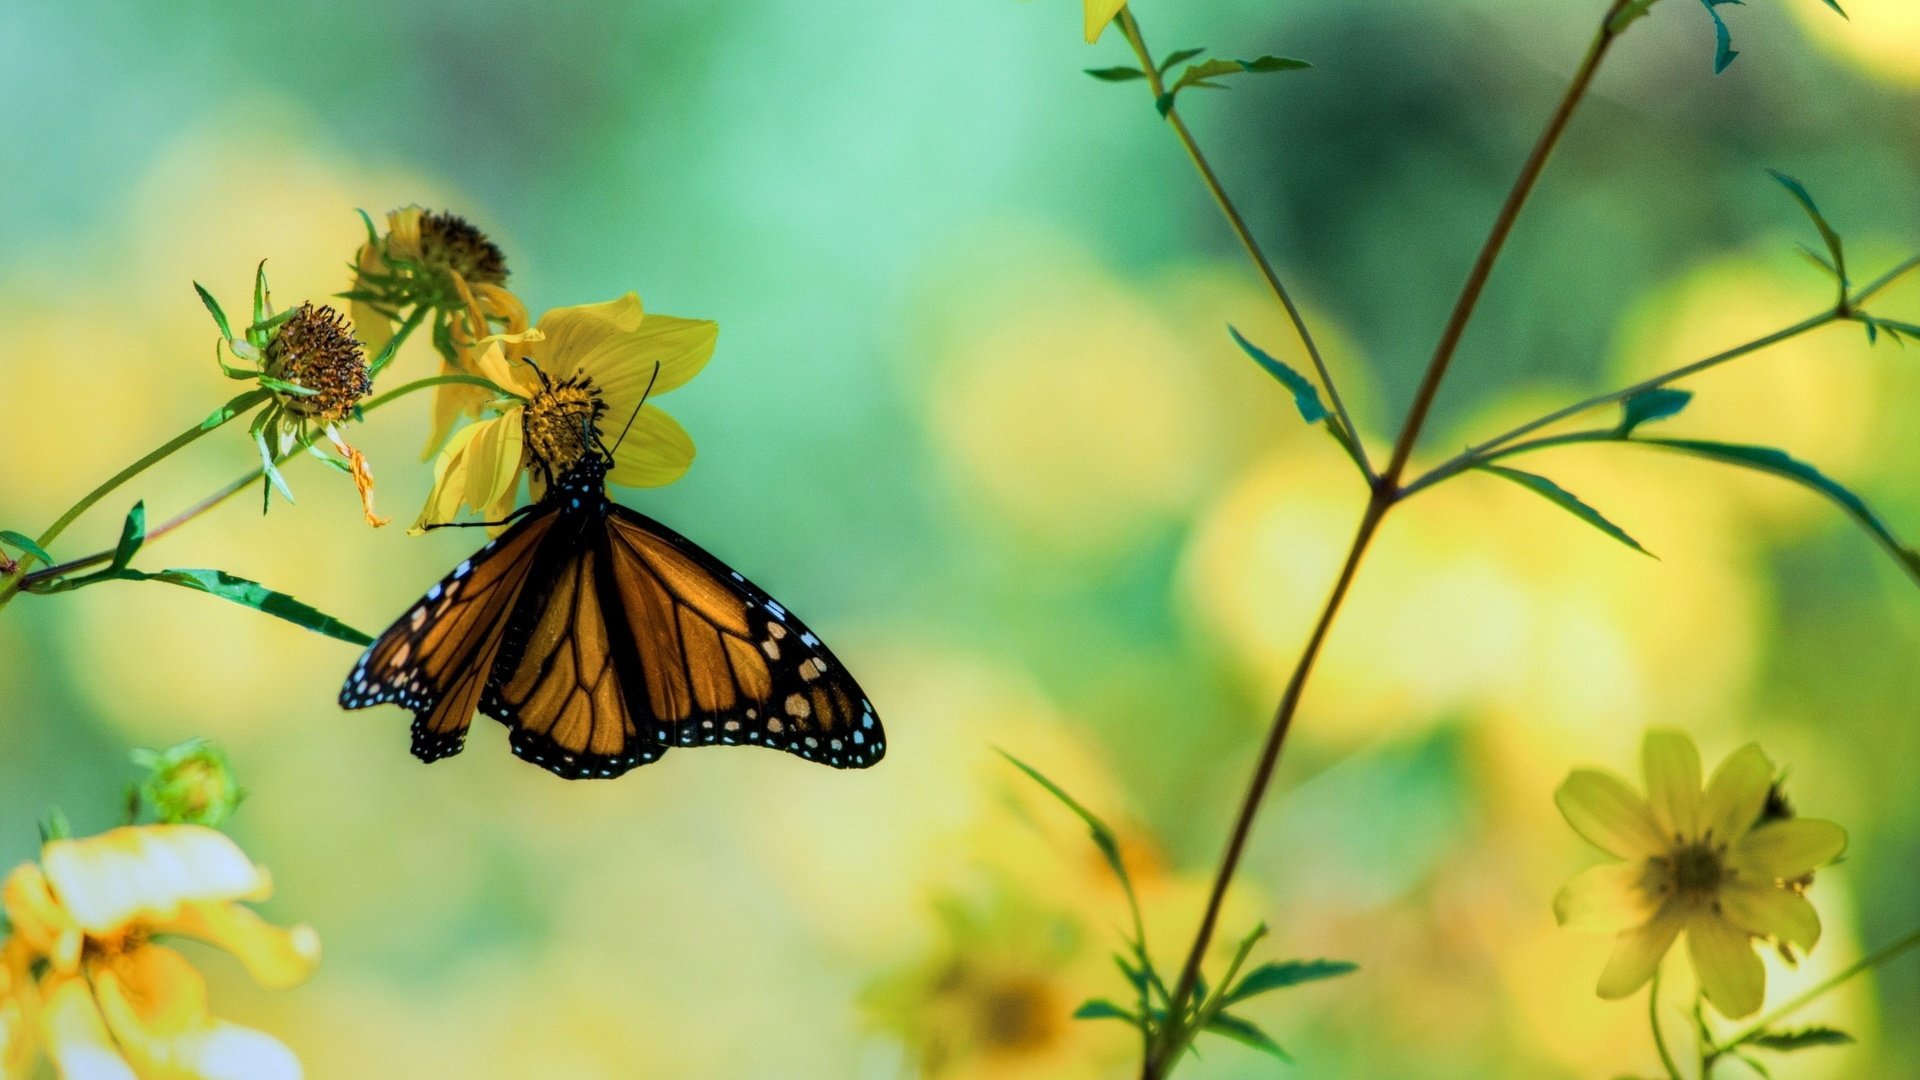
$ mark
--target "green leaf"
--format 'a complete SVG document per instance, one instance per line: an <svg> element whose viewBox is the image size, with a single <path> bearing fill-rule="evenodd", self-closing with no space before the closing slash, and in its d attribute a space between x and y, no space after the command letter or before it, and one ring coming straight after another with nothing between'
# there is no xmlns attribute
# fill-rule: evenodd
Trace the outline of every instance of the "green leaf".
<svg viewBox="0 0 1920 1080"><path fill-rule="evenodd" d="M1831 258L1831 270L1839 280L1844 294L1848 281L1842 240L1818 208L1805 186L1796 179L1780 171L1769 169L1768 173L1792 195L1812 220L1826 245Z"/></svg>
<svg viewBox="0 0 1920 1080"><path fill-rule="evenodd" d="M1110 827L1051 780L1032 767L1000 749L1001 755L1041 786L1079 817L1088 826L1094 842L1118 877L1124 882L1129 880L1120 855L1117 839Z"/></svg>
<svg viewBox="0 0 1920 1080"><path fill-rule="evenodd" d="M1531 490L1573 514L1590 525L1635 550L1652 557L1652 553L1648 551L1632 537L1593 508L1545 477L1497 465L1483 464L1477 467L1503 477Z"/></svg>
<svg viewBox="0 0 1920 1080"><path fill-rule="evenodd" d="M1844 19L1851 19L1836 0L1822 0L1826 5Z"/></svg>
<svg viewBox="0 0 1920 1080"><path fill-rule="evenodd" d="M1157 71L1163 74L1177 64L1192 59L1205 51L1204 47L1178 50L1172 53L1158 66Z"/></svg>
<svg viewBox="0 0 1920 1080"><path fill-rule="evenodd" d="M1316 423L1328 419L1329 413L1322 402L1315 385L1299 372L1248 341L1238 330L1230 325L1229 331L1235 342L1258 364L1292 393L1297 408L1303 420L1309 423Z"/></svg>
<svg viewBox="0 0 1920 1080"><path fill-rule="evenodd" d="M280 393L303 397L317 396L321 391L307 387L263 374L255 376L257 380L262 386Z"/></svg>
<svg viewBox="0 0 1920 1080"><path fill-rule="evenodd" d="M1122 82L1142 79L1146 78L1145 73L1137 68L1122 66L1098 69L1085 69L1085 73L1099 80L1109 82Z"/></svg>
<svg viewBox="0 0 1920 1080"><path fill-rule="evenodd" d="M1920 584L1920 553L1902 544L1880 518L1859 496L1813 467L1773 448L1687 439L1642 439L1631 440L1636 444L1660 447L1770 474L1811 489L1841 507L1854 522L1868 532L1902 567L1916 582Z"/></svg>
<svg viewBox="0 0 1920 1080"><path fill-rule="evenodd" d="M192 283L203 304L207 309L221 332L224 338L231 340L233 336L226 316L215 298L202 286L197 281Z"/></svg>
<svg viewBox="0 0 1920 1080"><path fill-rule="evenodd" d="M1289 58L1267 55L1251 60L1216 58L1189 65L1174 84L1157 100L1157 107L1163 116L1170 112L1178 94L1189 87L1212 88L1224 88L1217 79L1245 73L1264 74L1306 69L1313 65L1305 61Z"/></svg>
<svg viewBox="0 0 1920 1080"><path fill-rule="evenodd" d="M133 580L159 581L203 592L279 618L320 634L357 645L370 645L374 639L365 633L290 596L250 580L215 569L168 569L152 573L131 572Z"/></svg>
<svg viewBox="0 0 1920 1080"><path fill-rule="evenodd" d="M1105 999L1090 999L1077 1008L1071 1016L1075 1019L1085 1020L1108 1019L1117 1019L1138 1026L1139 1018L1133 1013Z"/></svg>
<svg viewBox="0 0 1920 1080"><path fill-rule="evenodd" d="M122 531L108 569L105 573L116 573L126 569L134 556L144 543L146 526L143 500L135 504L124 519Z"/></svg>
<svg viewBox="0 0 1920 1080"><path fill-rule="evenodd" d="M1285 1062L1292 1063L1293 1059L1285 1050L1263 1031L1251 1022L1222 1012L1210 1018L1202 1030L1224 1036L1269 1054Z"/></svg>
<svg viewBox="0 0 1920 1080"><path fill-rule="evenodd" d="M248 331L250 339L255 335L259 335L264 338L267 332L275 329L283 325L299 314L299 308L289 308L256 323L249 327Z"/></svg>
<svg viewBox="0 0 1920 1080"><path fill-rule="evenodd" d="M265 258L257 266L253 300L251 324L257 326L267 317L270 302L266 276L264 270Z"/></svg>
<svg viewBox="0 0 1920 1080"><path fill-rule="evenodd" d="M1642 424L1671 417L1681 412L1689 403L1693 392L1663 387L1658 387L1635 394L1623 401L1623 417L1617 433L1622 437L1628 436Z"/></svg>
<svg viewBox="0 0 1920 1080"><path fill-rule="evenodd" d="M1813 1026L1795 1031L1765 1032L1747 1040L1752 1045L1780 1052L1792 1052L1808 1048L1847 1045L1855 1043L1856 1039L1848 1033L1834 1028L1822 1026Z"/></svg>
<svg viewBox="0 0 1920 1080"><path fill-rule="evenodd" d="M263 390L251 390L236 396L210 414L201 422L200 430L212 430L266 400L268 396Z"/></svg>
<svg viewBox="0 0 1920 1080"><path fill-rule="evenodd" d="M1722 73L1739 54L1731 48L1730 32L1722 16L1715 10L1717 6L1730 3L1739 4L1744 0L1702 0L1715 25L1716 45L1714 71L1716 75Z"/></svg>
<svg viewBox="0 0 1920 1080"><path fill-rule="evenodd" d="M1348 974L1357 970L1359 966L1350 962L1317 959L1308 961L1297 960L1281 962L1270 962L1253 970L1223 997L1223 1004L1229 1005L1262 994L1306 983Z"/></svg>
<svg viewBox="0 0 1920 1080"><path fill-rule="evenodd" d="M5 543L26 554L30 555L47 566L55 565L56 561L48 552L32 539L21 533L10 530L0 530L0 543Z"/></svg>
<svg viewBox="0 0 1920 1080"><path fill-rule="evenodd" d="M1608 33L1616 36L1622 33L1634 22L1648 15L1652 6L1658 0L1630 0L1610 21L1607 28Z"/></svg>

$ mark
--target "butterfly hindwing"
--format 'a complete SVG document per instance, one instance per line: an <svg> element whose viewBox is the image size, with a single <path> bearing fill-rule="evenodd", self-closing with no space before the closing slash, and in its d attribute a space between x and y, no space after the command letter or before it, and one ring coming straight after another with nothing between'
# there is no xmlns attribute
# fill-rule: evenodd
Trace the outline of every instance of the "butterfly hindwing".
<svg viewBox="0 0 1920 1080"><path fill-rule="evenodd" d="M626 629L619 619L609 619L606 541L594 514L570 514L547 542L545 581L518 609L506 629L506 640L479 703L481 711L508 726L513 753L566 779L611 778L658 759L665 749L637 719L631 707L637 687L629 685L632 675L618 660L630 650Z"/></svg>
<svg viewBox="0 0 1920 1080"><path fill-rule="evenodd" d="M455 568L366 650L341 689L339 703L349 710L392 702L414 711L412 751L422 761L431 761L458 753L500 647L508 619L534 575L538 554L555 518L552 513L537 513L522 521Z"/></svg>
<svg viewBox="0 0 1920 1080"><path fill-rule="evenodd" d="M763 745L837 768L865 768L880 760L885 750L885 734L863 690L815 634L763 591L692 542L648 517L611 503L606 516L607 566L613 589L607 607L617 608L631 637L633 675L625 681L639 691L635 716L651 720L651 737L664 746Z"/></svg>

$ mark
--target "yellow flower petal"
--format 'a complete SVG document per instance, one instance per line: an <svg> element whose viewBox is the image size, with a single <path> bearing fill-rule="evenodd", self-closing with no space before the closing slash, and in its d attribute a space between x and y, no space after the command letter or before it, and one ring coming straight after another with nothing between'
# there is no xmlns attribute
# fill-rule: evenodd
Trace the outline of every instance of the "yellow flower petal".
<svg viewBox="0 0 1920 1080"><path fill-rule="evenodd" d="M615 423L621 422L644 394L650 397L673 390L691 380L711 359L717 340L718 324L712 321L687 319L662 315L647 315L635 331L608 337L591 352L577 359L578 370L592 377Z"/></svg>
<svg viewBox="0 0 1920 1080"><path fill-rule="evenodd" d="M1651 978L1685 923L1685 916L1670 904L1641 927L1621 932L1616 938L1614 948L1596 986L1600 998L1611 1000L1622 998L1634 993Z"/></svg>
<svg viewBox="0 0 1920 1080"><path fill-rule="evenodd" d="M1555 898L1554 911L1560 925L1576 930L1599 933L1614 933L1643 925L1658 912L1658 901L1641 885L1646 869L1644 862L1634 861L1600 865L1588 869L1567 883Z"/></svg>
<svg viewBox="0 0 1920 1080"><path fill-rule="evenodd" d="M1840 825L1820 819L1795 818L1767 823L1752 830L1735 842L1730 851L1730 860L1736 868L1762 880L1791 880L1830 862L1841 854L1847 846L1847 834Z"/></svg>
<svg viewBox="0 0 1920 1080"><path fill-rule="evenodd" d="M1700 757L1693 742L1686 734L1665 730L1649 730L1643 740L1643 767L1650 806L1663 834L1668 837L1697 837L1700 832L1700 812L1702 796Z"/></svg>
<svg viewBox="0 0 1920 1080"><path fill-rule="evenodd" d="M445 444L462 419L479 416L482 409L492 396L486 388L463 383L450 383L434 387L429 435L421 454L423 460L430 457ZM466 374L460 369L443 361L440 370L440 375ZM515 389L512 385L502 384L504 389Z"/></svg>
<svg viewBox="0 0 1920 1080"><path fill-rule="evenodd" d="M37 1014L33 1007L35 989L32 984L29 968L31 957L23 946L10 941L0 953L0 1080L26 1080L32 1073L38 1057Z"/></svg>
<svg viewBox="0 0 1920 1080"><path fill-rule="evenodd" d="M40 1038L47 1056L66 1080L139 1080L115 1046L85 979L77 975L52 974L41 982Z"/></svg>
<svg viewBox="0 0 1920 1080"><path fill-rule="evenodd" d="M48 960L57 971L70 974L77 970L84 937L72 916L52 894L51 887L39 865L28 863L17 867L8 877L0 892L13 936L8 945L18 942Z"/></svg>
<svg viewBox="0 0 1920 1080"><path fill-rule="evenodd" d="M1689 954L1704 996L1727 1018L1736 1019L1755 1013L1764 1001L1765 969L1755 952L1748 934L1716 916L1702 915L1693 919L1687 929Z"/></svg>
<svg viewBox="0 0 1920 1080"><path fill-rule="evenodd" d="M175 1041L166 1048L169 1055L166 1065L195 1080L301 1080L303 1072L299 1061L285 1045L267 1034L235 1024L216 1020L206 1029Z"/></svg>
<svg viewBox="0 0 1920 1080"><path fill-rule="evenodd" d="M655 406L647 405L642 408L625 437L614 449L614 467L608 477L610 484L629 487L652 487L670 484L685 474L695 455L695 447L690 437L673 418ZM618 437L618 431L606 433L611 437Z"/></svg>
<svg viewBox="0 0 1920 1080"><path fill-rule="evenodd" d="M1085 28L1086 41L1090 44L1096 42L1106 27L1118 14L1126 4L1126 0L1084 0Z"/></svg>
<svg viewBox="0 0 1920 1080"><path fill-rule="evenodd" d="M456 520L463 504L483 512L513 491L523 460L521 409L515 406L500 417L479 421L456 432L436 461L434 485L420 515L408 532L415 536L425 531L427 526ZM471 502L473 494L494 493L493 498L481 503Z"/></svg>
<svg viewBox="0 0 1920 1080"><path fill-rule="evenodd" d="M538 375L525 362L515 362L506 355L504 345L540 340L539 330L531 330L516 334L497 335L488 339L487 344L472 359L474 373L490 380L503 389L523 397L531 397L543 387ZM483 397L487 392L484 387L468 387Z"/></svg>
<svg viewBox="0 0 1920 1080"><path fill-rule="evenodd" d="M124 952L110 954L89 962L89 974L101 1016L122 1049L137 1067L151 1056L146 1049L152 1043L174 1039L205 1027L210 1021L205 979L182 955L170 948L149 944Z"/></svg>
<svg viewBox="0 0 1920 1080"><path fill-rule="evenodd" d="M1730 842L1736 840L1754 826L1765 803L1766 796L1775 774L1774 766L1757 744L1749 743L1734 752L1715 770L1707 785L1702 812L1702 827L1717 839Z"/></svg>
<svg viewBox="0 0 1920 1080"><path fill-rule="evenodd" d="M385 243L388 255L417 262L421 257L421 223L425 210L415 205L388 212L388 232Z"/></svg>
<svg viewBox="0 0 1920 1080"><path fill-rule="evenodd" d="M134 921L170 918L184 902L264 898L270 891L270 881L228 837L210 828L189 825L124 826L90 838L53 841L44 846L41 863L54 894L82 929L99 935L116 931Z"/></svg>
<svg viewBox="0 0 1920 1080"><path fill-rule="evenodd" d="M1555 801L1569 824L1587 840L1608 853L1624 859L1646 858L1664 851L1667 845L1647 803L1622 780L1613 774L1595 770L1583 769L1573 771L1555 792Z"/></svg>
<svg viewBox="0 0 1920 1080"><path fill-rule="evenodd" d="M543 314L537 325L544 339L532 345L532 354L546 373L557 378L569 376L600 348L617 338L635 333L643 322L643 309L638 295L630 292L618 299L600 303L552 309Z"/></svg>
<svg viewBox="0 0 1920 1080"><path fill-rule="evenodd" d="M1803 896L1770 883L1734 882L1723 887L1720 894L1722 913L1731 924L1751 935L1783 941L1810 951L1820 938L1821 926L1817 911Z"/></svg>
<svg viewBox="0 0 1920 1080"><path fill-rule="evenodd" d="M317 933L310 926L300 925L284 929L264 920L247 908L232 904L188 904L174 920L156 926L157 931L191 937L218 946L238 958L257 982L271 990L295 986L310 976L319 963L321 947Z"/></svg>

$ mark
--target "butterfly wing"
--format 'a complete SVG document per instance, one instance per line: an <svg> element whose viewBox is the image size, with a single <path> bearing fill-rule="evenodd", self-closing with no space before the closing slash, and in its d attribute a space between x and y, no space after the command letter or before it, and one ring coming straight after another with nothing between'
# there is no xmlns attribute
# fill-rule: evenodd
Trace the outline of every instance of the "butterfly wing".
<svg viewBox="0 0 1920 1080"><path fill-rule="evenodd" d="M428 763L459 752L502 644L509 617L534 581L540 553L558 515L542 510L519 522L454 569L367 649L344 683L338 700L344 708L355 709L395 702L414 712L412 753Z"/></svg>
<svg viewBox="0 0 1920 1080"><path fill-rule="evenodd" d="M515 612L507 628L505 646L480 702L480 710L508 725L514 754L567 779L611 778L658 759L666 750L637 719L631 706L640 690L617 659L632 648L623 621L608 618L610 585L606 534L591 513L570 515L551 540L542 561L550 566L548 579L539 592Z"/></svg>
<svg viewBox="0 0 1920 1080"><path fill-rule="evenodd" d="M611 579L603 607L620 614L631 641L619 664L643 722L651 717L652 737L664 746L730 744L770 746L835 768L863 768L878 762L886 751L884 731L863 690L815 634L758 587L690 541L652 519L617 504L608 505L604 570Z"/></svg>

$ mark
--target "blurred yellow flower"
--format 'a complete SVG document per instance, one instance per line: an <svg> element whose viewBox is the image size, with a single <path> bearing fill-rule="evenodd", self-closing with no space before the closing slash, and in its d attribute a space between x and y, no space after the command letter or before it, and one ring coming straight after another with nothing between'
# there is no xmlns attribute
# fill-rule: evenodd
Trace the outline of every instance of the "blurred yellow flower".
<svg viewBox="0 0 1920 1080"><path fill-rule="evenodd" d="M525 332L528 318L524 305L507 289L508 271L503 251L474 225L457 215L412 206L388 212L388 233L376 236L369 221L368 238L357 254L351 314L367 350L377 355L386 349L407 309L423 310L431 320L431 337L442 358L441 375L470 371L474 347L496 324L507 335ZM462 416L478 416L488 398L484 388L451 383L435 388L432 426L425 452L428 456L440 447Z"/></svg>
<svg viewBox="0 0 1920 1080"><path fill-rule="evenodd" d="M281 989L305 980L319 960L319 940L311 927L276 928L234 901L263 899L272 890L268 879L227 836L200 825L124 826L92 838L47 842L38 862L17 866L0 889L11 931L0 960L0 1062L8 1078L24 1074L38 1047L63 1075L74 1080L172 1078L267 1080L301 1075L299 1063L285 1046L268 1035L214 1018L208 1011L206 981L182 954L154 941L163 934L207 941L235 955L261 985Z"/></svg>
<svg viewBox="0 0 1920 1080"><path fill-rule="evenodd" d="M666 413L643 399L681 386L699 372L712 355L719 330L714 322L644 314L638 296L631 293L615 301L549 310L534 330L490 338L474 363L477 372L512 394L498 414L457 431L435 463L435 484L413 530L450 520L463 504L496 520L513 504L522 470L527 471L536 500L547 484L577 463L597 440L617 439L609 482L630 487L661 486L680 479L695 453L691 437Z"/></svg>
<svg viewBox="0 0 1920 1080"><path fill-rule="evenodd" d="M1647 983L1683 929L1702 993L1723 1015L1736 1018L1758 1011L1764 998L1765 970L1753 947L1756 939L1809 950L1821 936L1818 914L1801 893L1806 875L1838 856L1847 844L1844 829L1831 822L1765 814L1776 771L1756 743L1737 749L1714 772L1702 792L1700 755L1689 736L1657 729L1646 734L1642 753L1647 795L1644 799L1621 778L1601 770L1575 770L1554 795L1565 820L1585 839L1622 861L1593 867L1570 881L1555 899L1555 914L1562 925L1619 935L1596 988L1603 999L1623 998Z"/></svg>
<svg viewBox="0 0 1920 1080"><path fill-rule="evenodd" d="M1127 0L1084 0L1086 41L1090 44L1096 42L1106 27L1126 5Z"/></svg>

